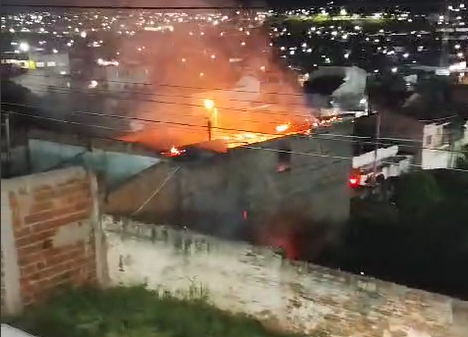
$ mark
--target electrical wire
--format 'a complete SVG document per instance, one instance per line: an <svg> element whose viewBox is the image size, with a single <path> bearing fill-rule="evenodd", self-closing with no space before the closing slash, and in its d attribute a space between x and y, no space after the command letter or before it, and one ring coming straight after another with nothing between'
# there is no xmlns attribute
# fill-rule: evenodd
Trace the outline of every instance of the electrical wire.
<svg viewBox="0 0 468 337"><path fill-rule="evenodd" d="M201 90L205 93L220 91L224 92L253 94L249 91L231 89L215 88L211 90L207 88L198 87L163 84L155 84L120 81L105 81L111 83L135 85L143 85L161 87L165 87L181 89ZM196 97L177 94L177 95L154 94L135 91L120 90L116 92L110 89L96 88L92 91L104 92L114 94L126 93L136 95L156 97L168 97L176 99L180 98L187 99L196 99ZM283 116L288 118L295 117L303 118L307 114L292 114L290 110L265 111L255 110L254 113L259 114L263 114ZM41 86L53 89L62 93L83 93L89 95L97 96L98 95L90 92L85 89L71 88L66 88L55 86L51 86L44 84L39 84ZM183 102L170 102L153 99L143 99L139 98L140 101L157 103L162 104L179 104L184 106L204 109L204 105L200 104ZM266 96L271 95L281 95L305 99L305 95L301 94L296 94L267 92L261 94ZM218 109L223 109L231 111L246 112L252 112L252 110L245 108L241 108L217 106ZM447 120L456 117L456 115L424 120L424 122ZM32 74L27 75L32 76L50 78L64 78L60 76L56 76ZM287 102L287 106L298 106L306 109L303 103ZM246 100L229 99L229 102L245 104L250 102ZM266 105L271 105L278 104L275 102L261 101ZM128 98L116 96L114 98L122 100L127 100ZM315 109L310 108L311 112ZM210 97L205 98L210 99Z"/></svg>
<svg viewBox="0 0 468 337"><path fill-rule="evenodd" d="M105 82L110 83L129 85L135 86L152 87L157 87L179 89L184 89L204 93L212 92L235 93L241 93L252 94L252 91L237 89L233 88L229 89L221 87L204 87L188 86L165 83L146 83L125 81L105 80ZM293 97L303 99L305 94L292 93L278 92L262 92L261 94L266 96L270 95L279 96ZM31 74L28 73L27 76L35 77L63 79L67 78L62 75ZM151 94L142 92L141 95L153 95ZM95 90L107 90L109 89L97 88ZM232 100L237 101L243 102L242 100ZM124 92L126 90L120 90Z"/></svg>
<svg viewBox="0 0 468 337"><path fill-rule="evenodd" d="M258 110L254 108L250 109L246 108L236 108L220 107L216 106L216 109L221 110L227 110L235 112L240 112L241 114L237 116L238 120L250 123L273 124L278 126L278 122L249 119L242 119L242 114L250 113L260 115L271 115L285 118L284 123L291 119L296 118L306 119L310 114L296 114L265 111ZM147 102L165 105L177 105L186 107L197 108L206 112L204 105L177 101L166 101L135 98L124 97L114 92L114 96L110 96L107 98L118 100L140 102ZM40 89L36 88L31 91L46 93L51 95L55 93L60 94L84 94L88 96L103 98L106 98L95 93L90 93L79 90L71 89L67 88L53 87L53 90ZM177 113L178 117L184 116L189 117L193 117L195 116L182 113ZM171 96L173 99L177 98L177 96ZM42 87L46 85L39 85ZM9 102L4 104L10 104Z"/></svg>
<svg viewBox="0 0 468 337"><path fill-rule="evenodd" d="M398 138L387 138L381 137L377 143L375 137L348 135L333 134L325 134L313 135L323 139L341 141L373 145L390 146L397 145L406 148L413 149L429 150L437 152L443 152L461 154L461 151L446 149L434 149L434 148L419 146L423 142L410 139ZM146 124L163 124L175 127L200 128L203 130L207 130L207 125L203 125L197 124L168 121L146 118L112 114L86 111L72 111L71 114L99 117L142 122ZM235 128L227 128L212 126L211 129L226 132L247 133L277 138L282 135L279 133L270 133L252 130ZM34 109L38 109L39 107L32 105L20 104L16 103L2 102L2 104L24 108ZM415 145L405 144L401 144L401 142L417 143ZM304 137L311 138L307 135L300 135L299 133L298 137ZM91 124L83 124L87 126ZM152 130L156 128L148 128Z"/></svg>
<svg viewBox="0 0 468 337"><path fill-rule="evenodd" d="M376 139L372 137L349 135L345 135L330 133L328 134L324 133L322 134L302 135L295 135L299 137L311 138L319 138L325 140L330 140L374 145L389 146L398 145L399 147L403 147L413 149L429 150L437 152L445 152L459 155L463 152L461 151L446 149L437 149L416 145L422 143L422 142L409 139L393 138L379 138L376 144ZM195 134L191 129L196 128L201 128L204 135L208 125L203 125L169 121L165 121L146 118L128 116L84 111L73 111L72 114L93 116L98 117L111 118L129 121L137 121L152 124L162 124L179 127L185 127L190 128L190 131L184 131L186 132ZM225 128L212 126L212 129L221 131L243 133L250 133L275 138L281 137L281 134L277 133L267 133L235 128ZM2 103L3 104L9 104L15 106L24 108L37 109L37 107L30 105L10 103ZM401 144L401 142L405 142L418 143L415 145L405 144ZM79 123L83 125L94 126L91 124ZM381 141L389 141L393 143L384 143ZM117 131L124 132L124 130L114 130ZM198 135L201 133L195 133Z"/></svg>
<svg viewBox="0 0 468 337"><path fill-rule="evenodd" d="M326 154L311 152L305 152L290 150L284 150L258 146L246 145L241 145L242 148L260 151L265 151L277 153L282 153L286 154L306 156L310 157L329 158L343 160L351 160L351 161L355 158L351 156L340 156L336 155ZM27 115L29 117L50 120L57 122L65 123L69 123L69 121L46 117L34 115ZM454 168L448 168L445 170L468 173L468 170L464 169ZM418 164L414 164L410 163L409 166L420 169L423 167ZM5 111L1 112L16 115L25 115L20 113ZM382 163L387 164L395 164L388 161L381 161ZM76 122L72 122L72 124L84 125L82 123Z"/></svg>

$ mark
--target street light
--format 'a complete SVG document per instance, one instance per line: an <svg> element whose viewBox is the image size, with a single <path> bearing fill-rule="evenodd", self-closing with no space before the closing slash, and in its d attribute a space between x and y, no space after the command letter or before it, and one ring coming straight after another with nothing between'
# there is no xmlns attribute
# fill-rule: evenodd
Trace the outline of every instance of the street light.
<svg viewBox="0 0 468 337"><path fill-rule="evenodd" d="M19 50L24 53L30 52L29 51L30 49L30 45L26 42L21 42L19 45Z"/></svg>
<svg viewBox="0 0 468 337"><path fill-rule="evenodd" d="M205 99L204 102L204 106L208 111L210 114L210 121L214 122L213 123L213 126L216 127L218 126L218 112L215 106L215 104L213 100L209 99Z"/></svg>
<svg viewBox="0 0 468 337"><path fill-rule="evenodd" d="M214 101L210 99L205 99L204 101L204 105L207 110L211 111L214 107Z"/></svg>

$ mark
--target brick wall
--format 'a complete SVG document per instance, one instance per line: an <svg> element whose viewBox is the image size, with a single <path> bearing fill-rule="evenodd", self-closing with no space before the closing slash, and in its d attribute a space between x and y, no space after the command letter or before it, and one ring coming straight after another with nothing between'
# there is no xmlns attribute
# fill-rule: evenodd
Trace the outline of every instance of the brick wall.
<svg viewBox="0 0 468 337"><path fill-rule="evenodd" d="M103 222L108 242L108 263L111 282L118 284L131 284L146 283L150 288L174 291L186 290L194 284L206 288L213 303L224 309L250 314L280 329L292 330L310 335L313 331L322 331L324 336L339 337L466 337L468 329L468 303L444 296L409 288L391 283L307 264L292 264L283 260L269 250L257 248L244 244L225 241L159 226L151 226L129 221L124 224L107 217Z"/></svg>
<svg viewBox="0 0 468 337"><path fill-rule="evenodd" d="M36 302L60 285L68 283L79 284L96 281L97 273L96 244L94 226L97 220L95 209L94 177L89 176L83 169L72 168L2 181L2 250L10 265L6 270L11 287L16 287L12 284L17 281L17 289L20 299L16 301L20 307ZM9 216L4 219L3 208L8 212ZM7 292L11 290L6 283Z"/></svg>

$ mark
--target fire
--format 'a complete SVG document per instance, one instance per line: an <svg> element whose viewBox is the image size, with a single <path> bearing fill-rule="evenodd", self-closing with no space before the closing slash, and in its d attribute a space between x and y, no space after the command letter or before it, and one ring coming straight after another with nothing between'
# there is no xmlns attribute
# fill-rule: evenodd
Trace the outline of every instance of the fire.
<svg viewBox="0 0 468 337"><path fill-rule="evenodd" d="M213 100L209 99L205 99L204 102L204 106L207 110L211 110L213 109L215 105Z"/></svg>
<svg viewBox="0 0 468 337"><path fill-rule="evenodd" d="M290 126L289 123L287 124L278 125L276 128L276 131L279 133L284 132L289 129Z"/></svg>
<svg viewBox="0 0 468 337"><path fill-rule="evenodd" d="M170 150L170 154L173 156L177 156L181 154L181 151L175 147L173 145Z"/></svg>
<svg viewBox="0 0 468 337"><path fill-rule="evenodd" d="M185 150L177 148L178 147L172 146L169 151L163 152L162 154L169 157L176 157L180 156L185 153Z"/></svg>

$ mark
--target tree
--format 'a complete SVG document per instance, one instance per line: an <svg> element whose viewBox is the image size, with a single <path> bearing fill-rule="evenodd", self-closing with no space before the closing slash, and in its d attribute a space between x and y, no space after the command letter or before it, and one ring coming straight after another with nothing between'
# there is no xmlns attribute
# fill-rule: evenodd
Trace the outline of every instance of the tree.
<svg viewBox="0 0 468 337"><path fill-rule="evenodd" d="M460 157L456 159L456 167L460 169L463 169L468 170L468 144L464 144L466 145L462 146L461 153Z"/></svg>
<svg viewBox="0 0 468 337"><path fill-rule="evenodd" d="M420 171L408 175L402 176L398 183L396 201L396 203L400 211L401 216L407 218L420 219L430 210L435 207L442 197L442 193L438 184L433 175L424 171Z"/></svg>

